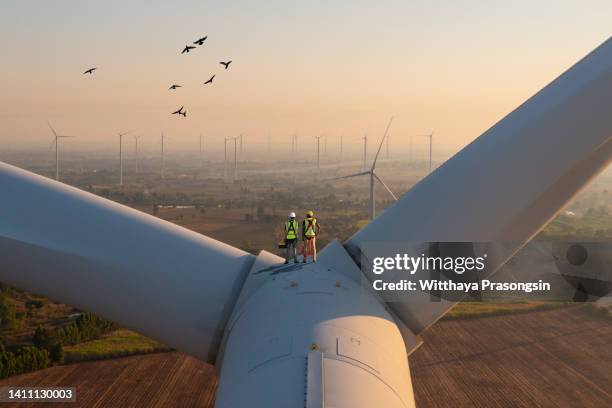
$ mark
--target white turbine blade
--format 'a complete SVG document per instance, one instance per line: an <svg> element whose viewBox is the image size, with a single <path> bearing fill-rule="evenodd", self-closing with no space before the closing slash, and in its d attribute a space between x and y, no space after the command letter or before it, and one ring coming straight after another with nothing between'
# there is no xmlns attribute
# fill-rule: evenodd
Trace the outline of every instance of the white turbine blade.
<svg viewBox="0 0 612 408"><path fill-rule="evenodd" d="M392 191L383 181L375 172L373 174L374 176L383 186L389 193L393 198L393 199L397 201L398 199L394 193Z"/></svg>
<svg viewBox="0 0 612 408"><path fill-rule="evenodd" d="M55 144L57 140L57 137L54 137L52 140L51 145L50 143L49 149L53 148L53 147Z"/></svg>
<svg viewBox="0 0 612 408"><path fill-rule="evenodd" d="M338 177L336 177L329 180L337 180L350 178L357 177L365 175L368 175L372 172L370 171L364 171L366 172L361 172L349 175Z"/></svg>
<svg viewBox="0 0 612 408"><path fill-rule="evenodd" d="M0 281L90 311L205 360L214 358L227 319L237 298L244 279L255 257L243 251L154 217L88 193L0 162L0 184L3 194L0 227Z"/></svg>
<svg viewBox="0 0 612 408"><path fill-rule="evenodd" d="M542 229L585 185L609 165L612 155L612 49L612 37L556 79L415 186L397 202L348 240L346 246L355 259L365 259L367 263L376 254L368 254L366 246L374 242L412 243L419 242L504 242L506 259ZM430 295L412 296L410 302L393 303L394 311L417 333L443 315L455 303L446 301L432 302Z"/></svg>
<svg viewBox="0 0 612 408"><path fill-rule="evenodd" d="M393 121L394 117L391 117L389 121L383 136L380 143L371 168L373 170L375 169L376 163L381 150L383 144L388 134L389 129Z"/></svg>

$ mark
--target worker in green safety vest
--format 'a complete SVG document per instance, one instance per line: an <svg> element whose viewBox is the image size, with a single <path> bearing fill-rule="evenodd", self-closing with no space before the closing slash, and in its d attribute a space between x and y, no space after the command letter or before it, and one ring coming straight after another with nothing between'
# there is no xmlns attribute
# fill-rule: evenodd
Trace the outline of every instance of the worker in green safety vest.
<svg viewBox="0 0 612 408"><path fill-rule="evenodd" d="M314 216L313 211L308 211L306 218L303 222L302 228L303 248L303 262L306 263L309 255L311 255L314 263L316 261L317 252L316 249L316 238L319 234L320 230L320 227L317 220Z"/></svg>
<svg viewBox="0 0 612 408"><path fill-rule="evenodd" d="M294 263L297 263L297 252L298 230L298 223L296 219L296 214L293 212L291 212L288 219L285 223L284 227L285 239L286 256L285 257L285 264L288 264L289 262L291 251L293 256Z"/></svg>

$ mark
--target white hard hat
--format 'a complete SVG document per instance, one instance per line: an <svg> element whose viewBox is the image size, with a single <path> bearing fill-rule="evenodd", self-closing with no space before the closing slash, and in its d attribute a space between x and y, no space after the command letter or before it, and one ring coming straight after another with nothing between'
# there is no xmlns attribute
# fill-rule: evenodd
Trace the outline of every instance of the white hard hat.
<svg viewBox="0 0 612 408"><path fill-rule="evenodd" d="M296 216L295 212L292 212L289 214L289 218L296 218Z"/></svg>

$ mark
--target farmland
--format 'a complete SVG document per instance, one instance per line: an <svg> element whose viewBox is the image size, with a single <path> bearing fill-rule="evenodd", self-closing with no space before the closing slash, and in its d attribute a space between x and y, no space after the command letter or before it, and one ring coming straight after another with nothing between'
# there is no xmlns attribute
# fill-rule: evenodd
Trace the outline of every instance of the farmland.
<svg viewBox="0 0 612 408"><path fill-rule="evenodd" d="M582 305L559 309L464 320L440 321L423 335L424 344L410 358L416 403L419 408L459 406L494 407L510 406L517 407L554 407L578 405L585 407L602 407L612 405L612 350L609 346L612 342L612 320L587 312ZM198 360L176 352L170 352L54 367L1 381L0 386L73 386L77 387L78 406L96 407L109 405L162 407L169 406L194 407L212 407L217 383L213 367ZM50 407L60 404L45 404ZM23 404L18 406L37 406Z"/></svg>

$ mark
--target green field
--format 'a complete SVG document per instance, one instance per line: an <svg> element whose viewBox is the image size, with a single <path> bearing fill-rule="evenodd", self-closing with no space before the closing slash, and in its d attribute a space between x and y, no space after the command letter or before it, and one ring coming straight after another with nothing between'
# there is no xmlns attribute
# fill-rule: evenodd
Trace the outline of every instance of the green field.
<svg viewBox="0 0 612 408"><path fill-rule="evenodd" d="M144 354L158 352L169 351L172 349L163 344L134 332L124 329L119 329L104 335L99 339L82 343L72 346L68 346L64 348L65 358L65 362L72 362L104 359L139 354Z"/></svg>
<svg viewBox="0 0 612 408"><path fill-rule="evenodd" d="M522 313L568 307L573 303L563 302L487 302L465 301L459 303L444 316L441 320L453 320L477 318L497 316L501 315Z"/></svg>

